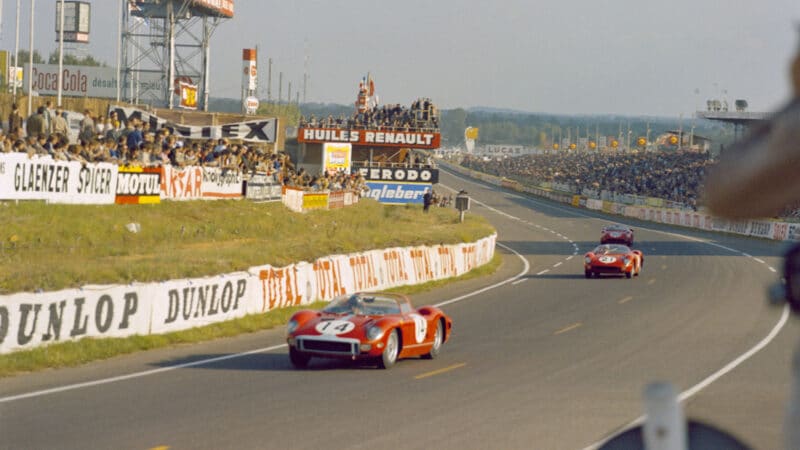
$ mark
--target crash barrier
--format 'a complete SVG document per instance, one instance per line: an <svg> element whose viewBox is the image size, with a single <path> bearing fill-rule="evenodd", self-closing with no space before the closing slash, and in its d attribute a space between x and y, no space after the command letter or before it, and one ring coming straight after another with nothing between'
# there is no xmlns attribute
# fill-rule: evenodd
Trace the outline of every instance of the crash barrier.
<svg viewBox="0 0 800 450"><path fill-rule="evenodd" d="M283 203L291 210L297 212L305 212L318 209L335 209L353 205L358 203L359 197L358 193L352 190L334 191L320 191L306 190L294 187L284 187L284 194L282 198Z"/></svg>
<svg viewBox="0 0 800 450"><path fill-rule="evenodd" d="M540 186L524 186L516 181L490 175L452 164L442 163L446 167L461 174L495 185L574 206L642 220L710 231L722 232L782 241L800 241L800 223L789 222L767 219L738 221L715 217L703 209L697 211L678 208L661 207L670 204L649 198L642 205L632 205L546 189Z"/></svg>
<svg viewBox="0 0 800 450"><path fill-rule="evenodd" d="M202 200L225 199L277 200L281 198L281 187L272 175L261 173L244 173L239 170L199 166L175 167L168 165L153 167L121 166L109 163L88 163L55 160L49 156L29 156L24 153L0 153L0 200L42 200L52 203L94 204L133 203L156 203L162 200Z"/></svg>
<svg viewBox="0 0 800 450"><path fill-rule="evenodd" d="M54 343L74 341L87 337L98 338L167 333L201 326L285 307L302 305L352 292L380 290L406 285L411 285L458 276L489 262L493 258L497 235L493 234L472 243L394 248L322 257L312 262L299 262L283 267L267 265L252 267L245 271L208 277L122 285L87 285L80 288L43 293L20 293L0 297L0 354L31 349Z"/></svg>

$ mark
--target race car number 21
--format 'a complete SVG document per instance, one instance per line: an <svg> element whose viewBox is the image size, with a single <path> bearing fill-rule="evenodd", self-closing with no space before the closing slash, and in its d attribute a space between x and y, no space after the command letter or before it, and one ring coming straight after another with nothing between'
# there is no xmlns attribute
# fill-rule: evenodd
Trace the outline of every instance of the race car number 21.
<svg viewBox="0 0 800 450"><path fill-rule="evenodd" d="M334 320L330 321L326 321L318 323L315 328L317 332L321 334L328 335L338 335L347 333L351 331L355 328L355 324L353 322L342 320Z"/></svg>

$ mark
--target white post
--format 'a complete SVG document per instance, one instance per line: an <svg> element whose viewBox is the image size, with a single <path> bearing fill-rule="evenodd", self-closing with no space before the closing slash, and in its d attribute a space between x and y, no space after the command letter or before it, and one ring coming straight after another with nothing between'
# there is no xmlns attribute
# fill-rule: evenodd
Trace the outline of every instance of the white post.
<svg viewBox="0 0 800 450"><path fill-rule="evenodd" d="M677 396L671 383L651 383L644 389L644 398L646 418L643 428L644 445L647 450L686 450L688 446L688 439L686 422L682 409L677 400Z"/></svg>
<svg viewBox="0 0 800 450"><path fill-rule="evenodd" d="M204 56L203 67L204 71L203 80L203 111L208 111L209 95L210 83L209 79L210 75L210 32L208 22L208 17L203 17L203 36Z"/></svg>
<svg viewBox="0 0 800 450"><path fill-rule="evenodd" d="M14 66L16 67L14 76L13 85L13 95L16 101L17 87L16 78L18 77L17 70L20 70L20 66L18 58L19 52L19 33L20 11L21 7L20 4L20 0L17 0L16 5L16 18L15 41L14 62Z"/></svg>
<svg viewBox="0 0 800 450"><path fill-rule="evenodd" d="M34 22L35 0L31 0L30 21L29 51L29 72L32 72L33 67L34 39ZM27 114L28 116L32 114L32 74L28 73L28 109Z"/></svg>
<svg viewBox="0 0 800 450"><path fill-rule="evenodd" d="M167 92L168 94L168 107L171 111L174 106L174 97L173 93L175 81L175 16L172 2L167 4L168 14L169 52L169 68Z"/></svg>
<svg viewBox="0 0 800 450"><path fill-rule="evenodd" d="M57 105L59 108L62 104L63 76L63 56L64 40L63 42L64 34L65 15L64 6L64 0L60 0L60 15L59 20L60 24L59 31L59 66L57 78L58 87L57 90Z"/></svg>
<svg viewBox="0 0 800 450"><path fill-rule="evenodd" d="M121 97L122 82L121 77L121 64L122 42L122 36L124 23L123 18L123 13L125 6L126 0L120 0L120 7L118 15L118 24L117 55L117 70L116 74L117 80L116 101L119 102Z"/></svg>

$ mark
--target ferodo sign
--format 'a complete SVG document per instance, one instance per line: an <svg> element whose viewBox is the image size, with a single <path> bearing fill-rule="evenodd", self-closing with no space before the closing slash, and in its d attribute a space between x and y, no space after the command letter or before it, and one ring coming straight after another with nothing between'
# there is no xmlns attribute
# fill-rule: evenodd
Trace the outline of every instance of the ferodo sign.
<svg viewBox="0 0 800 450"><path fill-rule="evenodd" d="M371 146L383 146L406 147L425 149L432 149L439 148L442 136L437 132L389 131L375 131L316 128L300 128L298 132L298 143L316 143L335 142L350 143L354 145Z"/></svg>
<svg viewBox="0 0 800 450"><path fill-rule="evenodd" d="M438 169L424 168L360 168L356 171L366 180L371 181L417 182L432 183L438 183L438 177L439 173Z"/></svg>

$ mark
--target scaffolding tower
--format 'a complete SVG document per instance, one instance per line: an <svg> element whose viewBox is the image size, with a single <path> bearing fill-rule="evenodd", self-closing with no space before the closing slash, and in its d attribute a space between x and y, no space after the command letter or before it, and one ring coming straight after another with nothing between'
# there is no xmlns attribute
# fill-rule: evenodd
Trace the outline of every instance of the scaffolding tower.
<svg viewBox="0 0 800 450"><path fill-rule="evenodd" d="M173 109L176 95L175 88L178 80L198 85L198 108L208 111L209 86L210 42L213 32L222 21L233 17L233 0L121 0L123 11L121 71L122 89L121 97L129 102Z"/></svg>

